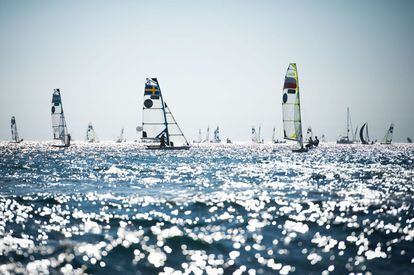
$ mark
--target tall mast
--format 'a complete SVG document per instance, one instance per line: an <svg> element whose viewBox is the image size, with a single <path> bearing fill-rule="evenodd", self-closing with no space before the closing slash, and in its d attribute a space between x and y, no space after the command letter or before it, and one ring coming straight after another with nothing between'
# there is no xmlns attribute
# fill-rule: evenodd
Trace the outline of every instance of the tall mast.
<svg viewBox="0 0 414 275"><path fill-rule="evenodd" d="M349 130L350 132L349 125L349 107L347 107L347 138L349 141Z"/></svg>
<svg viewBox="0 0 414 275"><path fill-rule="evenodd" d="M166 118L165 104L163 100L162 92L160 86L158 82L158 80L156 80L156 83L160 92L160 96L162 107L164 119L164 123L166 128L165 127L166 135L166 140L168 145L170 145L169 134L168 127L167 116Z"/></svg>

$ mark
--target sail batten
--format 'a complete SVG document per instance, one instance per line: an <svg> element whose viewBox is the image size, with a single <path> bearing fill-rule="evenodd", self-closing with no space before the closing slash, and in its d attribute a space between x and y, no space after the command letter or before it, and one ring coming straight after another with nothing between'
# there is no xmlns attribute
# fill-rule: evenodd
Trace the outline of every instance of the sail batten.
<svg viewBox="0 0 414 275"><path fill-rule="evenodd" d="M302 122L301 119L300 106L299 83L298 76L297 67L295 63L290 63L286 73L283 89L282 104L283 125L284 133L284 139L297 141L302 149L303 147Z"/></svg>

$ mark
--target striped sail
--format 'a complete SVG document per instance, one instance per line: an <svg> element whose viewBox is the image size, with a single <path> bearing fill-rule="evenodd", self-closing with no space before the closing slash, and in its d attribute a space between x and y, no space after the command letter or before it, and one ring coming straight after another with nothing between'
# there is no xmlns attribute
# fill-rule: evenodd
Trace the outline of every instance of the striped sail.
<svg viewBox="0 0 414 275"><path fill-rule="evenodd" d="M68 133L65 119L64 114L62 103L60 91L59 89L54 89L53 95L52 98L51 110L52 124L54 139L57 140L61 140L64 144L68 144L70 142L68 139Z"/></svg>
<svg viewBox="0 0 414 275"><path fill-rule="evenodd" d="M142 138L142 142L159 143L162 135L164 135L166 145L171 147L176 146L187 146L188 143L184 135L174 117L170 109L163 98L159 84L156 78L146 78L143 106Z"/></svg>
<svg viewBox="0 0 414 275"><path fill-rule="evenodd" d="M288 68L285 78L283 90L282 103L283 124L284 132L284 138L288 140L293 140L298 141L302 149L303 145L302 124L301 119L300 108L300 104L299 87L298 78L297 67L295 63L291 63Z"/></svg>

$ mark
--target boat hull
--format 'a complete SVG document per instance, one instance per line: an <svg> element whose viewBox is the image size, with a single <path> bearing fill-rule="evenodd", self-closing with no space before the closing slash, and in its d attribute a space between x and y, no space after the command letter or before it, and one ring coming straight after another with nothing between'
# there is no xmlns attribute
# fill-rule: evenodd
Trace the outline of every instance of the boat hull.
<svg viewBox="0 0 414 275"><path fill-rule="evenodd" d="M162 147L158 145L147 145L146 148L148 150L189 150L190 148L190 146L172 146L174 147L168 146Z"/></svg>

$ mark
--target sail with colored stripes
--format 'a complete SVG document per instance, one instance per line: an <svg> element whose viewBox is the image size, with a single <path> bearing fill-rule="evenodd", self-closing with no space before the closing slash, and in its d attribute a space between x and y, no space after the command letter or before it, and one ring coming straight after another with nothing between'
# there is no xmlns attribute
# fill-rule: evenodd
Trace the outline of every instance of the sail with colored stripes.
<svg viewBox="0 0 414 275"><path fill-rule="evenodd" d="M284 138L288 140L293 140L298 142L301 148L303 148L302 122L301 119L300 102L299 87L297 67L295 63L291 63L288 68L286 74L283 88L282 105L283 124L284 132Z"/></svg>
<svg viewBox="0 0 414 275"><path fill-rule="evenodd" d="M381 143L384 144L391 144L393 137L394 128L394 124L392 122L388 130Z"/></svg>
<svg viewBox="0 0 414 275"><path fill-rule="evenodd" d="M185 146L188 147L188 142L178 124L169 107L164 99L157 78L147 78L146 81L144 94L143 109L142 136L141 141L148 143L161 144L165 147L181 147Z"/></svg>
<svg viewBox="0 0 414 275"><path fill-rule="evenodd" d="M66 123L63 109L61 96L60 89L54 89L53 95L52 98L51 108L52 126L54 138L56 140L60 140L65 146L69 146L70 144L70 136L68 133L67 127Z"/></svg>

